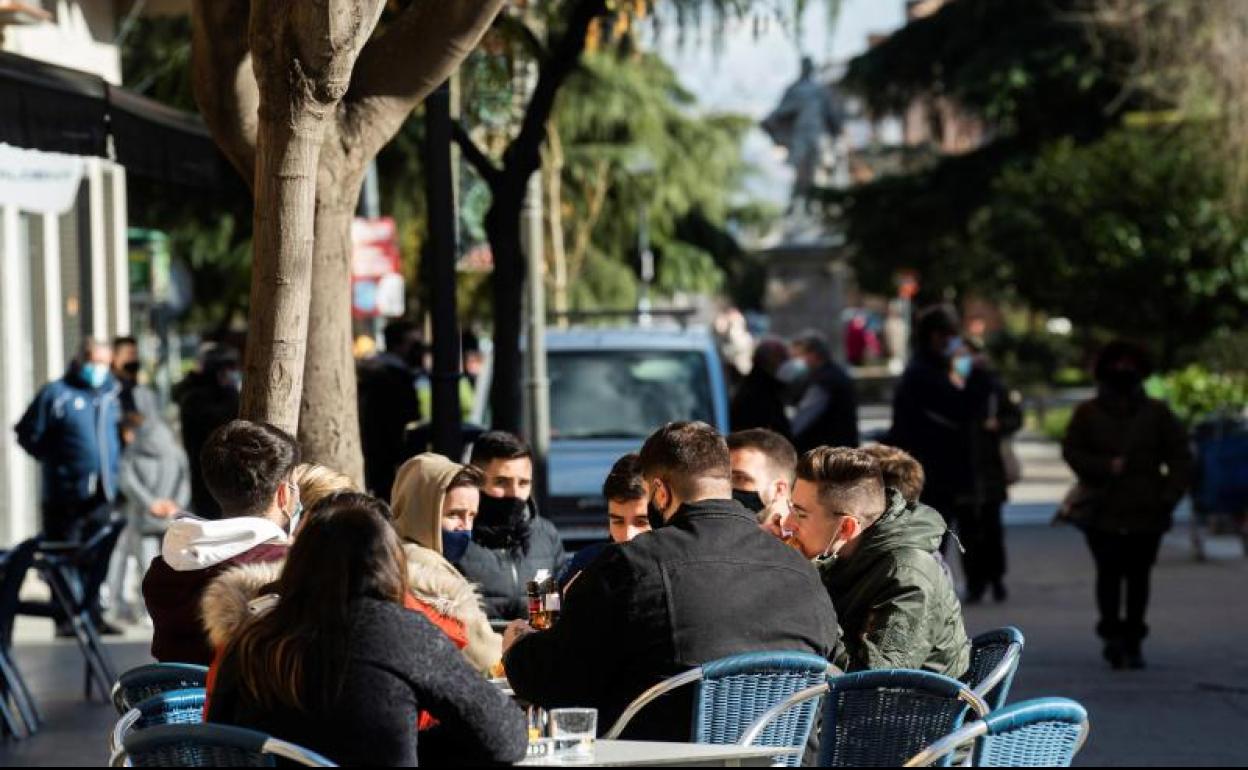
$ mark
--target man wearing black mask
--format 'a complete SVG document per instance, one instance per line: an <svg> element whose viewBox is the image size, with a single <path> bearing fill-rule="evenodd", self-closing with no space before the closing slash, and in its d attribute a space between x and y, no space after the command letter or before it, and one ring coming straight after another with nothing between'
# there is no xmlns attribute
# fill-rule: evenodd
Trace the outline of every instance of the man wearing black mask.
<svg viewBox="0 0 1248 770"><path fill-rule="evenodd" d="M796 472L797 454L792 444L779 434L765 429L751 429L730 434L727 439L732 465L733 498L757 515L760 526L778 537L782 536L780 521L789 511L789 499Z"/></svg>
<svg viewBox="0 0 1248 770"><path fill-rule="evenodd" d="M420 422L421 414L417 391L417 381L423 374L424 345L418 325L408 321L397 321L387 325L384 331L386 350L358 365L358 394L362 449L364 454L366 488L374 494L387 500L393 486L397 467L409 457L404 443L408 424Z"/></svg>
<svg viewBox="0 0 1248 770"><path fill-rule="evenodd" d="M542 569L554 577L560 574L567 559L558 531L550 521L540 516L531 498L533 466L531 449L518 437L502 431L490 431L481 435L473 444L471 464L481 470L485 477L478 511L473 528L473 542L457 565L466 578L479 585L489 617L511 620L527 617L526 584Z"/></svg>
<svg viewBox="0 0 1248 770"><path fill-rule="evenodd" d="M147 416L147 409L156 405L141 404L136 402L136 391L141 391L138 382L141 365L139 358L137 341L134 337L122 336L113 341L113 357L112 372L120 387L119 398L122 414L140 412Z"/></svg>

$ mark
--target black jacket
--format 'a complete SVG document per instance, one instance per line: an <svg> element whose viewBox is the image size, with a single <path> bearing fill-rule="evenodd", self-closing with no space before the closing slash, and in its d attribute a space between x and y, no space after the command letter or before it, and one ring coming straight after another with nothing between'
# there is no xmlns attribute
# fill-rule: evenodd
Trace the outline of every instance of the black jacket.
<svg viewBox="0 0 1248 770"><path fill-rule="evenodd" d="M697 665L733 654L755 651L805 651L828 657L839 638L835 612L816 571L802 555L759 528L755 515L733 500L714 500L684 505L668 523L623 545L611 545L573 581L563 602L563 615L552 630L525 635L504 655L508 678L519 698L547 707L572 706L597 707L599 731L604 733L633 699L650 686ZM691 687L668 694L643 710L624 733L625 738L688 741L691 728Z"/></svg>
<svg viewBox="0 0 1248 770"><path fill-rule="evenodd" d="M795 446L800 454L821 446L857 447L859 443L857 404L854 382L848 373L835 362L829 362L813 372L809 383L792 421Z"/></svg>
<svg viewBox="0 0 1248 770"><path fill-rule="evenodd" d="M398 357L390 354L381 354L358 364L358 398L362 448L365 464L366 488L376 496L389 500L397 469L409 456L405 443L406 430L409 424L421 420L421 414L416 385L419 373Z"/></svg>
<svg viewBox="0 0 1248 770"><path fill-rule="evenodd" d="M973 433L984 412L988 389L987 378L981 370L975 369L964 388L956 388L949 379L947 361L931 354L915 355L905 371L894 394L892 426L888 436L889 443L910 453L924 468L926 480L922 499L948 517L955 505L972 499L975 483Z"/></svg>
<svg viewBox="0 0 1248 770"><path fill-rule="evenodd" d="M323 713L261 707L241 689L236 660L229 654L222 661L207 720L255 729L323 754L340 765L411 766L418 764L417 721L422 708L439 720L439 726L420 734L419 764L510 763L523 758L528 743L525 716L508 697L473 671L445 635L420 614L393 603L361 598L352 604L350 637L344 690L330 709Z"/></svg>
<svg viewBox="0 0 1248 770"><path fill-rule="evenodd" d="M182 439L190 463L192 494L191 510L201 518L215 519L220 517L221 513L219 505L208 490L203 478L200 461L201 450L210 436L216 429L239 417L240 395L234 388L220 385L214 373L191 373L176 388L175 395L179 408Z"/></svg>
<svg viewBox="0 0 1248 770"><path fill-rule="evenodd" d="M490 547L477 541L478 532L474 532L474 539L456 566L467 579L478 585L488 616L493 619L513 620L527 617L527 602L526 583L534 578L540 569L548 570L551 576L559 577L567 561L567 556L557 529L552 522L536 513L536 509L530 504L529 511L527 549L508 547Z"/></svg>
<svg viewBox="0 0 1248 770"><path fill-rule="evenodd" d="M784 385L757 365L738 387L730 405L730 424L733 431L760 428L771 430L792 441L792 430L784 407L783 394Z"/></svg>

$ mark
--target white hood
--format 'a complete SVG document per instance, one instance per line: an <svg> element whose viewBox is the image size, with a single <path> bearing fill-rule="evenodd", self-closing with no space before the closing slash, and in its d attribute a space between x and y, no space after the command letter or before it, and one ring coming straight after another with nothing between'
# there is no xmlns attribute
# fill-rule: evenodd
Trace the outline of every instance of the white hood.
<svg viewBox="0 0 1248 770"><path fill-rule="evenodd" d="M281 528L267 519L251 516L214 520L206 520L184 515L174 520L166 531L162 546L162 556L172 569L179 572L200 570L215 566L264 543L287 543L287 535Z"/></svg>

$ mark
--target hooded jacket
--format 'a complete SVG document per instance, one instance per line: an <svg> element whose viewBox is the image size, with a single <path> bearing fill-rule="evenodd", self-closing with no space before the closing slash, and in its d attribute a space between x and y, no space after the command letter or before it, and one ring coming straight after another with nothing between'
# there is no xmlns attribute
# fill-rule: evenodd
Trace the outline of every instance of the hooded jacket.
<svg viewBox="0 0 1248 770"><path fill-rule="evenodd" d="M126 501L125 506L130 526L137 526L142 534L160 534L168 528L168 521L151 515L148 510L155 501L163 499L171 500L185 510L190 503L191 497L190 468L185 452L167 424L156 415L149 414L139 429L133 443L125 450L120 469L119 485Z"/></svg>
<svg viewBox="0 0 1248 770"><path fill-rule="evenodd" d="M882 517L864 532L854 553L819 564L820 574L836 609L843 636L833 662L847 671L898 668L927 670L954 678L962 677L969 665L970 646L955 589L936 554L947 527L941 515L926 505L908 505L897 490L888 489L888 506Z"/></svg>
<svg viewBox="0 0 1248 770"><path fill-rule="evenodd" d="M115 498L118 488L119 463L121 458L119 388L111 374L100 388L91 388L74 366L62 379L48 383L39 392L15 427L18 442L27 453L42 464L44 500L51 503L75 503L91 499L99 489L110 502Z"/></svg>
<svg viewBox="0 0 1248 770"><path fill-rule="evenodd" d="M213 650L201 624L200 606L203 593L216 577L233 566L284 560L288 549L287 535L281 528L266 519L248 516L216 520L205 520L187 516L173 520L162 542L162 555L153 561L143 580L143 596L153 623L152 655L160 662L183 662L207 665L213 660Z"/></svg>

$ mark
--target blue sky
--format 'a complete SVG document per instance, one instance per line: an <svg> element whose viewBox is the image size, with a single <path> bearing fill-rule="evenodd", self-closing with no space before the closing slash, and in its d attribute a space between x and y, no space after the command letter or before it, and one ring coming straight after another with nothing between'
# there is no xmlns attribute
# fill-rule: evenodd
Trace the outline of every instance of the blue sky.
<svg viewBox="0 0 1248 770"><path fill-rule="evenodd" d="M774 20L757 33L752 19L730 23L719 51L707 42L691 40L681 47L672 29L661 36L655 48L677 70L684 85L697 96L703 109L740 113L761 120L778 101L786 86L798 77L800 56L790 29ZM813 57L821 65L847 59L865 49L868 33L894 30L904 21L904 0L845 0L835 29L829 30L822 0L812 0L803 20L801 51ZM762 130L754 129L745 142L746 157L758 170L748 189L755 196L781 205L786 201L792 175Z"/></svg>

